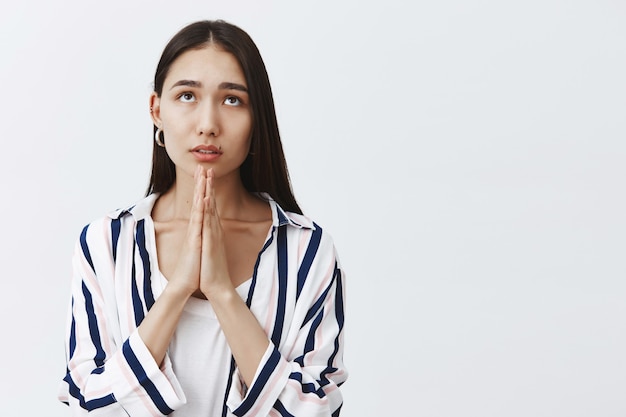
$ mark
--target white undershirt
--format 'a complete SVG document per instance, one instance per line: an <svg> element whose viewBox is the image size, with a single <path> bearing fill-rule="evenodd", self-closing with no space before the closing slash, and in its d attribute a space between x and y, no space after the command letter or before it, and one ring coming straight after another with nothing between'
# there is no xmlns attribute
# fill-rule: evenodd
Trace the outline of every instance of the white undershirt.
<svg viewBox="0 0 626 417"><path fill-rule="evenodd" d="M185 306L168 350L173 368L187 399L187 403L172 413L171 416L200 417L221 416L231 360L231 352L210 302L206 300L190 297ZM235 288L240 295L245 301L251 282L251 278ZM161 292L167 283L166 277L159 273L161 288Z"/></svg>

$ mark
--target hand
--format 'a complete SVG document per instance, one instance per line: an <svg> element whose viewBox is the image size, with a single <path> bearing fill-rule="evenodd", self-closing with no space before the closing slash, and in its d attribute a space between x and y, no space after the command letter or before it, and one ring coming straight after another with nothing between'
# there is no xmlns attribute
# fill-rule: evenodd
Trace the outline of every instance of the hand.
<svg viewBox="0 0 626 417"><path fill-rule="evenodd" d="M217 294L226 291L234 290L229 273L225 247L224 242L224 236L217 208L213 184L214 178L214 173L212 169L208 169L206 174L207 178L205 191L202 230L200 281L200 288L203 294L210 300Z"/></svg>
<svg viewBox="0 0 626 417"><path fill-rule="evenodd" d="M202 250L203 221L204 217L206 192L207 188L207 179L202 167L198 166L194 174L195 186L191 212L187 232L174 274L169 279L168 285L181 290L186 294L191 295L200 288L200 277Z"/></svg>

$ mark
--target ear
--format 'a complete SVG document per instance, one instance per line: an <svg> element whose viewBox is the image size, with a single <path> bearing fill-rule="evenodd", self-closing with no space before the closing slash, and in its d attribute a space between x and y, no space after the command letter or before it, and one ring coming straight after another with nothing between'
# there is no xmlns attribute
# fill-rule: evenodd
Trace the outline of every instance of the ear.
<svg viewBox="0 0 626 417"><path fill-rule="evenodd" d="M158 127L162 127L162 124L160 116L160 97L157 96L156 92L152 92L149 99L150 111L150 115L154 124Z"/></svg>

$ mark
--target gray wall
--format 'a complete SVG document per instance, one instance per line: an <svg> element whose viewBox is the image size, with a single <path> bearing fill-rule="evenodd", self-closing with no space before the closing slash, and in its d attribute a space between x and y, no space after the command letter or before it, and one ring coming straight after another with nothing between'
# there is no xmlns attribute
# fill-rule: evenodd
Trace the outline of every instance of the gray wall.
<svg viewBox="0 0 626 417"><path fill-rule="evenodd" d="M626 416L626 197L623 189L626 176L626 4L621 1L496 1L386 2L194 1L124 1L88 2L71 0L63 2L3 2L0 6L0 109L2 201L0 321L2 334L0 394L4 416L67 416L67 409L55 401L57 386L64 373L63 338L73 244L83 224L142 197L147 181L151 148L151 128L147 102L154 68L165 42L182 26L200 18L223 18L244 27L255 39L268 66L295 191L306 212L334 235L349 280L346 358L352 376L344 387L346 417L415 416L451 417Z"/></svg>

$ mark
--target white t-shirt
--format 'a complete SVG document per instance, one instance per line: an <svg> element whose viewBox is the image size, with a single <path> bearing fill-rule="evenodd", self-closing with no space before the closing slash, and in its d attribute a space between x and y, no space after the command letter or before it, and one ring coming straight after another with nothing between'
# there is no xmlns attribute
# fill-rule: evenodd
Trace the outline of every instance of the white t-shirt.
<svg viewBox="0 0 626 417"><path fill-rule="evenodd" d="M168 349L173 369L186 396L187 403L173 412L170 416L200 417L205 416L221 416L232 355L226 339L220 327L218 320L210 302L204 299L190 297L185 306ZM246 300L251 281L250 278L236 288L239 295ZM159 272L160 280L159 294L167 284L167 279ZM228 411L227 416L234 416Z"/></svg>

